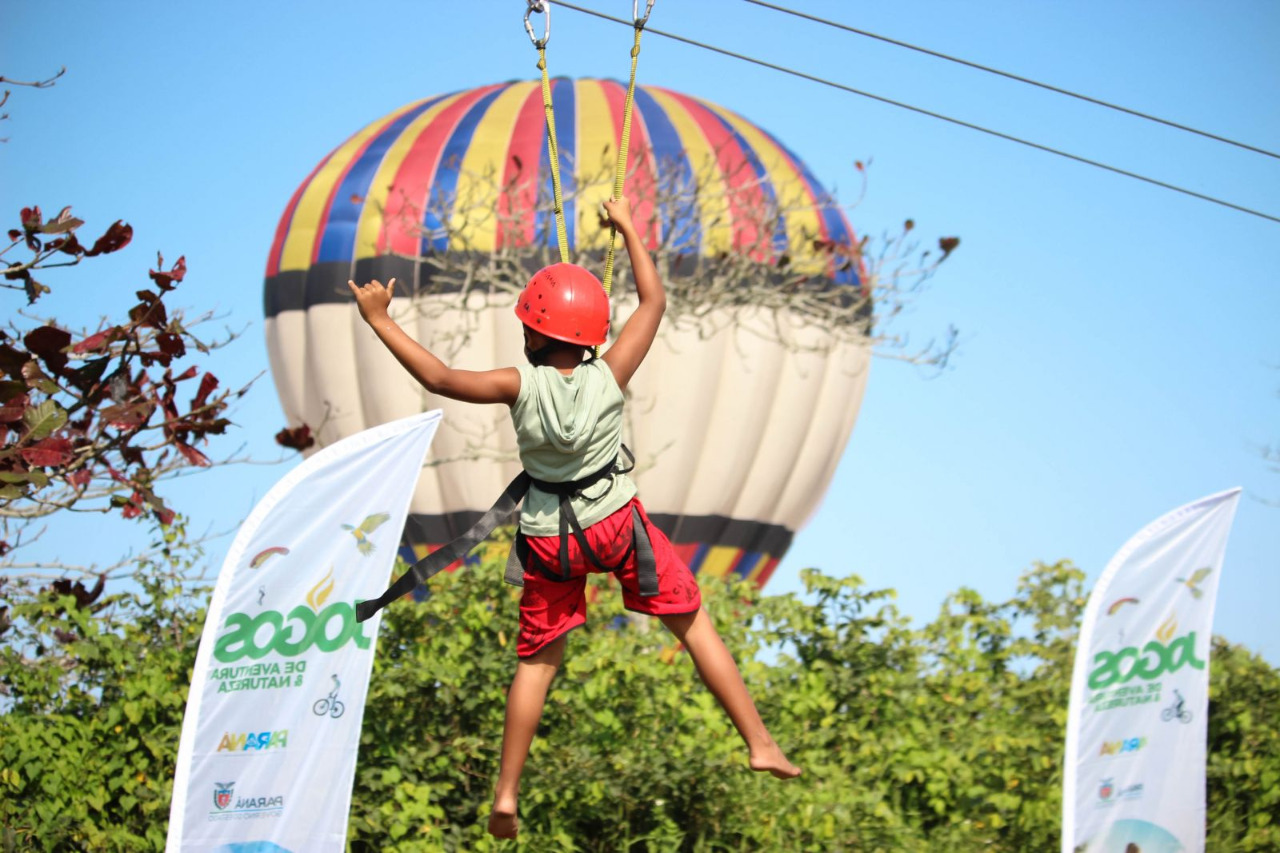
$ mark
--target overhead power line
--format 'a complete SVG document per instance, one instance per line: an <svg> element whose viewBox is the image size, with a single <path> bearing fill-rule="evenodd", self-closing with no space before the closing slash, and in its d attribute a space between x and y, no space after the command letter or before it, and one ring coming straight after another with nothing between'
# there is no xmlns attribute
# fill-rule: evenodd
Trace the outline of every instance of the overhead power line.
<svg viewBox="0 0 1280 853"><path fill-rule="evenodd" d="M745 2L914 51L1039 88L1219 142L1280 160L1280 153L1268 150L1093 97L1015 74L847 25L842 23L761 0L743 0Z"/></svg>
<svg viewBox="0 0 1280 853"><path fill-rule="evenodd" d="M1275 216L1185 188L992 129L848 86L840 83L683 36L646 26L646 32L813 82L963 127L1116 174L1120 175L1273 222L1280 223L1280 217ZM561 0L557 0L555 5L630 27L633 22Z"/></svg>

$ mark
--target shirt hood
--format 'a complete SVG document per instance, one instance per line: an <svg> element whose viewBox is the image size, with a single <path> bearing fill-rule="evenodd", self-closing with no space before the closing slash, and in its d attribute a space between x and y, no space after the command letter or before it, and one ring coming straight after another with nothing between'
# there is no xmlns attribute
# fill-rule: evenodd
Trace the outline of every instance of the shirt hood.
<svg viewBox="0 0 1280 853"><path fill-rule="evenodd" d="M599 393L593 393L588 380L589 363L585 363L566 376L553 368L542 368L531 371L530 378L538 391L533 397L537 405L537 413L547 441L559 452L572 453L585 449L590 442L601 414L603 399Z"/></svg>

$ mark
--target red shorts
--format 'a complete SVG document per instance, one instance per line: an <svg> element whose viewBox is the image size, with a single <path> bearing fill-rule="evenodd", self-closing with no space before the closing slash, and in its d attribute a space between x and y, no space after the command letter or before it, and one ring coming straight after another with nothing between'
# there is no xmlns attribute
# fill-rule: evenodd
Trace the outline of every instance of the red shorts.
<svg viewBox="0 0 1280 853"><path fill-rule="evenodd" d="M588 544L604 565L616 565L633 541L633 505L639 509L649 535L654 553L659 591L656 596L642 597L639 593L636 557L634 552L615 574L622 587L623 604L629 610L654 616L693 613L701 606L700 590L690 569L676 554L667 536L651 522L636 498L628 504L584 530ZM586 622L586 575L598 572L583 555L575 538L569 534L570 581L553 581L538 571L526 568L519 612L520 624L517 652L521 659L535 654L547 644ZM553 572L560 567L560 536L527 536L530 553Z"/></svg>

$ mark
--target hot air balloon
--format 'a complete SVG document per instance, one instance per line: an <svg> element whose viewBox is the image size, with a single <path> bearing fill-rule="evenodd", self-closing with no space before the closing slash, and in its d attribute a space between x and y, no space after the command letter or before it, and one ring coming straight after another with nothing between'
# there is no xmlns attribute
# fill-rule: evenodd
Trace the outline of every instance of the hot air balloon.
<svg viewBox="0 0 1280 853"><path fill-rule="evenodd" d="M822 497L855 424L868 372L870 345L865 334L835 334L833 319L797 301L802 294L835 294L840 305L866 305L865 279L848 221L802 162L774 136L724 107L664 88L641 86L636 90L627 192L673 298L657 343L630 385L626 441L639 458L633 475L649 511L693 570L715 576L731 572L763 584ZM412 503L405 539L416 557L464 532L520 469L506 409L472 406L434 397L411 380L360 320L345 282L398 278L393 313L405 329L457 368L484 369L519 363L523 355L514 297L534 268L557 260L541 87L534 82L508 82L427 98L399 109L359 130L319 163L290 199L279 224L267 264L264 305L271 372L289 423L310 425L323 445L377 424L437 407L446 413ZM612 80L558 78L552 87L569 242L584 264L596 268L608 235L598 223L597 205L610 194L626 89ZM631 309L622 285L615 292L614 330Z"/></svg>

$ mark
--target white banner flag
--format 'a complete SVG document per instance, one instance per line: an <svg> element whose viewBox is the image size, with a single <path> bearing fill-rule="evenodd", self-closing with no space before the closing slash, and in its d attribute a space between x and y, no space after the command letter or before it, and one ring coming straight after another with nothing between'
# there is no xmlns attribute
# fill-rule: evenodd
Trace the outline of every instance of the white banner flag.
<svg viewBox="0 0 1280 853"><path fill-rule="evenodd" d="M1240 494L1238 488L1200 499L1159 518L1126 543L1105 568L1085 608L1073 671L1065 750L1062 853L1202 853L1205 848L1205 771L1210 643L1214 606L1226 543Z"/></svg>
<svg viewBox="0 0 1280 853"><path fill-rule="evenodd" d="M440 422L437 410L376 427L324 448L290 472L262 499L236 535L217 580L194 669L178 754L167 850L230 853L294 853L343 850L364 705L380 618L356 623L354 602L378 596L387 584L422 461Z"/></svg>

